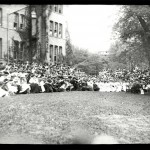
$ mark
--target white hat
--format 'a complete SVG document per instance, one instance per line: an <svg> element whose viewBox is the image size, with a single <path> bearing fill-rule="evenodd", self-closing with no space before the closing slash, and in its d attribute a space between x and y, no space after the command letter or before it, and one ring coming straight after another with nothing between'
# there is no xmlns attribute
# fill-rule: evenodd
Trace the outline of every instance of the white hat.
<svg viewBox="0 0 150 150"><path fill-rule="evenodd" d="M16 77L12 80L15 81L19 81L19 79L20 78Z"/></svg>
<svg viewBox="0 0 150 150"><path fill-rule="evenodd" d="M21 79L22 78L25 78L25 74L20 74Z"/></svg>

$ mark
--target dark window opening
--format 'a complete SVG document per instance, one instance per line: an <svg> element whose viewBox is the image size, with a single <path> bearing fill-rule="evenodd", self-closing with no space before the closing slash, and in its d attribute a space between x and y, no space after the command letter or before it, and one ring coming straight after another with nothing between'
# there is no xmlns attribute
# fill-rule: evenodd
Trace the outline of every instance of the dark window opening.
<svg viewBox="0 0 150 150"><path fill-rule="evenodd" d="M53 60L53 45L50 45L50 58L52 62Z"/></svg>
<svg viewBox="0 0 150 150"><path fill-rule="evenodd" d="M53 21L50 21L50 36L53 36Z"/></svg>
<svg viewBox="0 0 150 150"><path fill-rule="evenodd" d="M58 23L56 21L55 23L54 36L57 37L58 37Z"/></svg>
<svg viewBox="0 0 150 150"><path fill-rule="evenodd" d="M19 21L19 17L18 13L14 13L15 16L14 21L14 29L17 29L18 27Z"/></svg>
<svg viewBox="0 0 150 150"><path fill-rule="evenodd" d="M62 38L62 24L59 24L59 38Z"/></svg>
<svg viewBox="0 0 150 150"><path fill-rule="evenodd" d="M54 11L57 12L58 12L58 5L54 5Z"/></svg>

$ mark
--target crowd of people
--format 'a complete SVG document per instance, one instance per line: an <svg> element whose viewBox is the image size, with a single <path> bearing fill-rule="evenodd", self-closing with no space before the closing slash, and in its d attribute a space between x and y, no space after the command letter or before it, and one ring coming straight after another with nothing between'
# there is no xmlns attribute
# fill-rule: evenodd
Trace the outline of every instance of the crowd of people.
<svg viewBox="0 0 150 150"><path fill-rule="evenodd" d="M37 93L42 93L72 91L89 91L112 92L118 92L125 91L123 92L142 93L140 94L148 93L150 88L150 70L142 70L136 67L133 71L125 70L126 69L120 70L111 71L110 69L101 71L98 76L88 75L76 68L71 67L64 64L49 65L47 64L39 64L35 63L29 64L28 62L23 64L19 63L15 63L7 64L4 68L0 70L0 97L18 94Z"/></svg>

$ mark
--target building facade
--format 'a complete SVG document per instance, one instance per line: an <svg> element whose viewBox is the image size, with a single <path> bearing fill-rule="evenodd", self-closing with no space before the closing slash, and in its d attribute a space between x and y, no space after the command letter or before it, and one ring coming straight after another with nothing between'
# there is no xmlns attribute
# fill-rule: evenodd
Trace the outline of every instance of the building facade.
<svg viewBox="0 0 150 150"><path fill-rule="evenodd" d="M27 6L24 5L0 5L0 59L1 61L8 58L8 52L11 58L12 56L15 60L17 57L21 57L21 59L23 55L21 53L17 53L21 51L19 51L20 48L22 52L23 50L23 45L22 40L18 32L17 31L18 28L22 29L24 24L23 22L24 12L16 13L12 13L23 8ZM13 50L12 48L12 44L15 48Z"/></svg>
<svg viewBox="0 0 150 150"><path fill-rule="evenodd" d="M44 63L44 62L54 64L60 62L65 54L65 44L66 42L65 37L65 33L66 23L65 18L63 14L63 5L32 5L31 18L32 16L32 39L28 39L26 31L27 25L27 8L26 10L27 5L0 5L0 60L4 60L5 59L9 60L22 61L27 61L29 49L33 51L32 53L32 57L34 61L36 61ZM29 40L32 40L32 48L30 49L29 48Z"/></svg>
<svg viewBox="0 0 150 150"><path fill-rule="evenodd" d="M40 56L44 62L50 63L53 64L60 62L61 64L62 56L66 55L65 48L66 38L65 36L66 22L65 18L63 14L63 5L47 5L45 6L35 6L39 8L35 9L37 10L37 35L38 39L37 44L37 51L38 57ZM42 16L41 14L40 12L42 12Z"/></svg>

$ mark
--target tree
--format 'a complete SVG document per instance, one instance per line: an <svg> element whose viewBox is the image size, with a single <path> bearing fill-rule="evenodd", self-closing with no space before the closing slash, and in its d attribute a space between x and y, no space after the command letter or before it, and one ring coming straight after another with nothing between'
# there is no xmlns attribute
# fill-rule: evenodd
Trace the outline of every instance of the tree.
<svg viewBox="0 0 150 150"><path fill-rule="evenodd" d="M150 28L149 30L150 24L150 7L147 5L136 5L129 6L131 5L125 5L127 6L122 6L122 15L114 27L114 31L119 35L120 44L118 52L123 55L117 55L125 58L126 55L126 62L127 60L129 61L133 64L131 65L136 65L136 64L140 65L140 62L145 62L147 61L149 68L150 66ZM146 61L144 59L142 58L146 58Z"/></svg>
<svg viewBox="0 0 150 150"><path fill-rule="evenodd" d="M65 59L67 64L73 66L75 68L79 68L83 71L88 74L91 74L98 75L99 72L107 62L107 61L101 58L100 57L99 55L95 54L93 54L89 53L87 49L80 48L76 46L74 46L71 42L70 35L67 27L66 32L66 55Z"/></svg>
<svg viewBox="0 0 150 150"><path fill-rule="evenodd" d="M88 51L83 49L75 48L73 51L73 56L74 54L73 61L74 67L78 67L79 68L83 71L88 74L98 75L99 73L99 71L103 69L104 65L107 65L107 61L103 58L100 57L100 55L96 54L89 53Z"/></svg>
<svg viewBox="0 0 150 150"><path fill-rule="evenodd" d="M140 66L141 66L141 62L145 62L146 64L144 53L141 51L143 51L142 47L136 42L127 42L125 43L121 41L116 41L116 43L111 45L110 52L109 62L109 66L112 68L126 68L131 70L133 69L135 65Z"/></svg>
<svg viewBox="0 0 150 150"><path fill-rule="evenodd" d="M87 50L79 48L80 47L72 46L73 57L72 58L72 64L76 66L77 66L81 63L84 63L88 58L89 54Z"/></svg>
<svg viewBox="0 0 150 150"><path fill-rule="evenodd" d="M70 39L70 35L68 30L68 26L66 29L66 35L65 33L66 37L66 55L65 60L68 65L72 65L73 52L72 47L71 40Z"/></svg>

